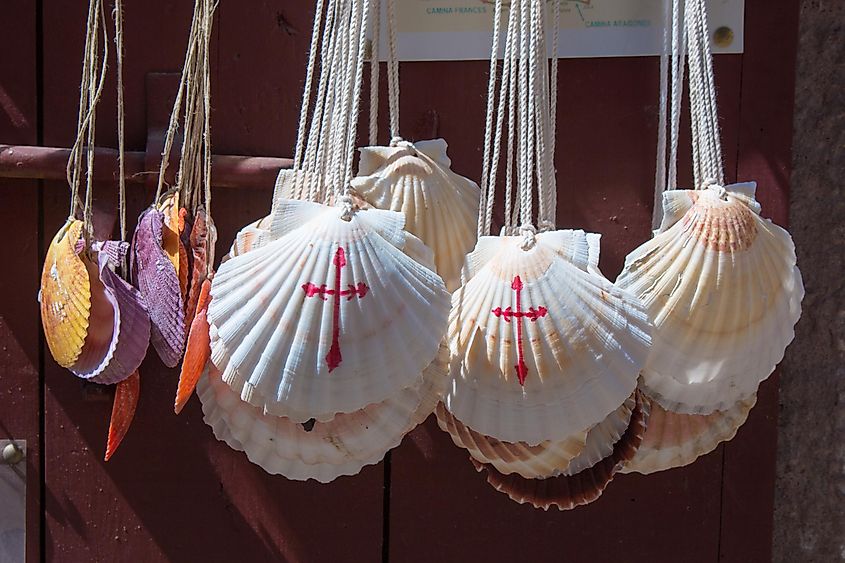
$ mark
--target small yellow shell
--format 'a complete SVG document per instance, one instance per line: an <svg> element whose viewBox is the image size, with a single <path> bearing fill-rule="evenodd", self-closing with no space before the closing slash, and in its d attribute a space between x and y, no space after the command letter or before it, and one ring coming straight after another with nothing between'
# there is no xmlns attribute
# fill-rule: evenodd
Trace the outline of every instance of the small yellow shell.
<svg viewBox="0 0 845 563"><path fill-rule="evenodd" d="M180 271L179 256L179 194L178 190L165 196L158 205L159 210L164 214L164 227L162 231L162 246L178 275Z"/></svg>
<svg viewBox="0 0 845 563"><path fill-rule="evenodd" d="M88 331L91 306L91 292L89 274L81 257L76 253L75 246L81 235L83 223L78 220L69 220L57 233L49 246L42 272L40 295L41 318L46 339L52 355L58 364L66 368L72 366L80 356Z"/></svg>

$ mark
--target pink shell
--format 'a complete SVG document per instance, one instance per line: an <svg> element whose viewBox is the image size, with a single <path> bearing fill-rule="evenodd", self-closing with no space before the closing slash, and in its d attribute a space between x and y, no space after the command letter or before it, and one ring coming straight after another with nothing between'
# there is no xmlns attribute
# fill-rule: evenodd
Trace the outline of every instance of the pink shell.
<svg viewBox="0 0 845 563"><path fill-rule="evenodd" d="M114 241L94 243L93 247L98 256L99 283L92 286L92 321L80 359L69 369L78 377L102 384L115 384L129 377L140 365L146 354L150 337L150 320L139 292L110 269L108 264L117 265L125 254L128 244Z"/></svg>
<svg viewBox="0 0 845 563"><path fill-rule="evenodd" d="M177 272L162 247L162 232L164 221L164 214L151 206L140 215L132 243L131 258L132 279L144 300L152 323L150 339L163 363L169 367L175 367L180 361L185 345L185 327L183 301Z"/></svg>

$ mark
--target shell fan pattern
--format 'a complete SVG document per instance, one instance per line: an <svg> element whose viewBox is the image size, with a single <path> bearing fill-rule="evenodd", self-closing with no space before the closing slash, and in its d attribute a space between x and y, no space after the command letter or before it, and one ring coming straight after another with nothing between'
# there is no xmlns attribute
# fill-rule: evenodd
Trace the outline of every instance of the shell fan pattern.
<svg viewBox="0 0 845 563"><path fill-rule="evenodd" d="M242 229L212 282L208 316L212 351L206 374L197 385L205 418L217 438L246 453L250 460L272 473L298 480L314 479L322 482L357 473L365 465L376 463L410 431L429 415L443 395L447 383L448 349L442 341L450 300L441 279L428 268L433 265L431 253L417 238L403 230L404 218L400 213L370 209L352 211L309 202L279 199L271 215Z"/></svg>
<svg viewBox="0 0 845 563"><path fill-rule="evenodd" d="M465 284L453 294L448 336L451 349L451 384L444 402L449 411L462 423L482 434L510 442L525 442L532 446L544 441L565 439L598 423L623 404L636 387L638 374L649 351L651 325L639 300L590 270L597 260L598 245L589 243L584 231L559 230L537 234L531 246L525 250L523 236L481 237L474 252L467 257Z"/></svg>
<svg viewBox="0 0 845 563"><path fill-rule="evenodd" d="M477 237L476 226L480 195L479 186L474 182L451 171L451 161L447 155L447 143L442 139L414 142L400 141L394 145L365 147L359 149L361 154L358 176L351 181L354 191L375 208L401 211L406 217L406 230L419 238L434 251L436 270L444 279L447 289L454 291L460 284L460 271L466 254L472 250Z"/></svg>
<svg viewBox="0 0 845 563"><path fill-rule="evenodd" d="M180 283L177 268L174 264L178 264L178 233L176 241L168 244L177 246L174 259L173 252L165 252L164 239L165 225L164 213L152 205L140 215L132 242L130 263L132 279L145 301L151 320L151 341L162 362L168 367L175 367L181 359L185 341L185 316Z"/></svg>
<svg viewBox="0 0 845 563"><path fill-rule="evenodd" d="M653 239L643 244L629 255L616 284L642 299L655 326L651 353L642 373L644 390L665 409L687 414L708 414L717 410L726 410L755 393L760 382L770 375L794 336L794 326L800 316L804 290L791 238L785 230L759 216L760 208L754 197L756 184L746 183L700 190L677 190L664 192L664 221Z"/></svg>

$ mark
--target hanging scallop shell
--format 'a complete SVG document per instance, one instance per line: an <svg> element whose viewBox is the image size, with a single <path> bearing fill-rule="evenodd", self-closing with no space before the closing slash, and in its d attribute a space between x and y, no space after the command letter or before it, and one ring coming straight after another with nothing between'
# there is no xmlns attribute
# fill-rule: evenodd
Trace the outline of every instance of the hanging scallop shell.
<svg viewBox="0 0 845 563"><path fill-rule="evenodd" d="M211 289L212 299L208 310L213 364L226 365L222 378L246 401L274 415L291 417L296 422L331 419L336 413L356 411L372 403L378 403L413 385L437 354L448 314L449 299L441 278L401 251L415 238L402 231L403 217L398 213L376 210L358 210L345 219L347 210L303 201L281 200L270 225L269 243L227 260L215 276Z"/></svg>
<svg viewBox="0 0 845 563"><path fill-rule="evenodd" d="M648 474L690 464L698 458L714 450L720 443L731 440L747 418L756 401L756 394L725 411L716 411L707 415L696 415L680 414L665 410L656 401L652 401L648 427L641 445L635 456L621 472L627 473L634 472Z"/></svg>
<svg viewBox="0 0 845 563"><path fill-rule="evenodd" d="M449 292L460 286L460 275L465 256L475 245L477 233L476 227L480 195L480 191L476 183L451 171L451 161L447 155L447 143L442 139L413 142L402 141L393 147L376 146L360 148L359 176L352 180L352 187L364 200L377 208L403 212L406 217L406 230L417 236L434 251L437 272L442 276Z"/></svg>
<svg viewBox="0 0 845 563"><path fill-rule="evenodd" d="M169 255L163 248L164 214L151 206L140 215L132 243L131 258L132 279L145 301L152 324L151 341L163 363L169 367L175 367L181 358L185 340L185 318L178 274Z"/></svg>
<svg viewBox="0 0 845 563"><path fill-rule="evenodd" d="M701 190L675 190L664 193L664 220L656 236L630 254L615 285L642 298L655 326L652 351L642 373L644 390L665 409L688 414L707 414L717 410L726 410L755 393L760 382L772 372L794 336L794 326L800 316L800 305L804 291L792 241L786 231L759 216L760 207L754 198L756 183L747 183Z"/></svg>
<svg viewBox="0 0 845 563"><path fill-rule="evenodd" d="M167 255L177 273L178 277L180 274L180 259L179 244L180 234L179 225L180 221L179 194L178 189L163 195L156 208L163 214L162 242L161 246Z"/></svg>
<svg viewBox="0 0 845 563"><path fill-rule="evenodd" d="M313 421L303 424L281 417L264 414L261 410L242 401L221 378L220 373L214 366L210 366L208 377L202 377L196 388L203 404L204 420L212 427L217 438L246 453L250 460L272 474L280 474L295 480L315 479L326 483L339 476L356 474L365 466L380 462L388 450L398 445L405 434L422 422L432 411L445 390L448 359L448 350L444 345L438 354L438 359L427 368L415 386L402 390L394 397L352 413L339 414L328 422Z"/></svg>
<svg viewBox="0 0 845 563"><path fill-rule="evenodd" d="M603 420L630 396L636 386L638 373L645 361L650 341L650 324L640 301L599 276L587 272L590 260L588 239L583 231L552 231L532 236L533 246L522 237L482 237L467 259L466 283L453 295L449 331L452 359L452 384L444 402L452 414L475 431L505 441L538 444L546 440L562 440Z"/></svg>
<svg viewBox="0 0 845 563"><path fill-rule="evenodd" d="M39 296L42 323L48 346L53 357L60 366L68 368L76 362L82 351L89 325L91 302L91 292L88 269L75 248L82 235L83 222L78 220L68 220L54 237L48 249L43 268Z"/></svg>
<svg viewBox="0 0 845 563"><path fill-rule="evenodd" d="M627 401L614 416L618 416L628 409L630 422L619 439L614 445L610 454L590 467L570 475L562 475L545 479L526 479L516 474L503 475L490 466L471 459L478 472L485 472L488 483L520 504L530 504L536 508L548 510L552 505L563 511L587 504L598 499L614 477L635 454L643 439L649 416L647 401L638 390L635 394L636 400L633 410ZM574 470L574 461L569 467Z"/></svg>
<svg viewBox="0 0 845 563"><path fill-rule="evenodd" d="M189 326L193 319L197 309L197 305L204 280L208 277L213 265L213 248L216 243L217 235L215 225L203 208L199 208L194 219L190 232L189 247L191 251L191 279L187 298L185 323Z"/></svg>
<svg viewBox="0 0 845 563"><path fill-rule="evenodd" d="M126 242L106 241L92 243L92 252L96 252L98 257L98 268L85 259L91 281L91 311L89 328L81 354L77 360L69 369L77 376L101 384L113 384L124 380L137 370L145 356L150 339L150 320L139 292L110 269L117 267L125 255L128 246Z"/></svg>
<svg viewBox="0 0 845 563"><path fill-rule="evenodd" d="M449 433L455 445L468 450L472 458L482 463L491 465L502 474L516 473L525 478L540 478L558 475L569 466L570 462L580 454L585 447L588 432L585 430L559 441L545 441L533 446L523 442L504 442L479 433L469 428L457 419L440 402L435 411L440 428Z"/></svg>

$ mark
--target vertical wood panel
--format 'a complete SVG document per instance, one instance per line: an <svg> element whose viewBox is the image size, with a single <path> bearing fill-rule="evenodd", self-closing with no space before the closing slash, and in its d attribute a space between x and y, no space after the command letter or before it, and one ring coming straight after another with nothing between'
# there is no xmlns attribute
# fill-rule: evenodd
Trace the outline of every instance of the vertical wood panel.
<svg viewBox="0 0 845 563"><path fill-rule="evenodd" d="M26 475L26 559L36 561L40 556L40 484L41 480L40 415L40 325L37 299L40 271L38 240L38 185L35 181L0 180L0 237L5 242L0 249L0 262L4 265L0 277L0 439L27 440ZM5 56L0 57L0 138L6 143L36 144L37 140L37 64L36 1L30 0L4 5L0 22L0 34L7 46Z"/></svg>

